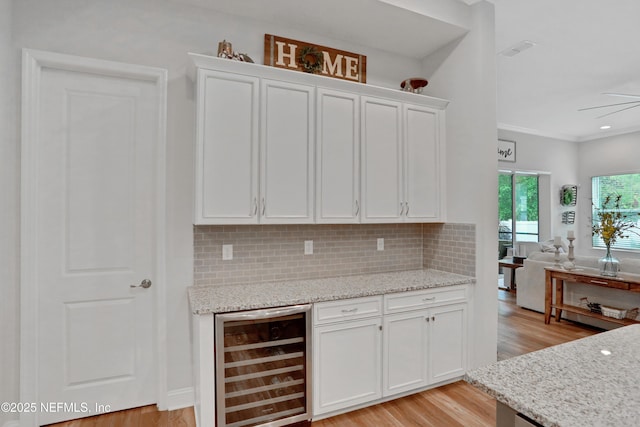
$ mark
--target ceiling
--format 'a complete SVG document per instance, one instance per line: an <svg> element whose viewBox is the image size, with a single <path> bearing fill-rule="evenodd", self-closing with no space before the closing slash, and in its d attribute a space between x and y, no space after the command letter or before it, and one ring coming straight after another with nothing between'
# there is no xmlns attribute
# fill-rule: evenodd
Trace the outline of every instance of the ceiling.
<svg viewBox="0 0 640 427"><path fill-rule="evenodd" d="M496 51L499 52L526 39L536 45L512 57L497 54L498 109L497 113L499 128L515 130L569 140L581 141L640 130L640 106L602 118L597 117L634 104L580 111L579 109L594 106L632 101L640 99L607 96L602 93L611 92L640 95L640 50L636 44L640 37L640 0L617 0L613 2L597 0L494 0L496 16ZM600 130L601 125L611 125L611 130Z"/></svg>
<svg viewBox="0 0 640 427"><path fill-rule="evenodd" d="M597 117L615 111L615 107L578 111L588 107L640 100L603 95L608 92L640 95L640 50L635 44L640 38L640 0L617 0L613 2L601 0L488 0L495 4L496 22L497 102L498 128L575 141L581 141L640 130L640 106L602 118ZM374 43L377 48L416 58L423 58L445 44L458 38L466 32L464 18L455 23L452 17L464 15L464 8L482 0L321 0L269 0L267 9L264 0L174 0L264 21L281 23L289 27L311 32L330 34L332 38L367 45ZM522 41L530 41L535 45L510 58L499 53ZM434 19L421 12L435 11L444 19ZM610 130L600 130L603 125L611 126ZM384 27L384 38L379 32ZM637 104L625 104L619 108Z"/></svg>

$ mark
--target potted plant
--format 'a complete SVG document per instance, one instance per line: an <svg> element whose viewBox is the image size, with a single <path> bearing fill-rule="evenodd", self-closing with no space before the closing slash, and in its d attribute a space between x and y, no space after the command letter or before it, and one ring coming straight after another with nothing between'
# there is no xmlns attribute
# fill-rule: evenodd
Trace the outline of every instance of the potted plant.
<svg viewBox="0 0 640 427"><path fill-rule="evenodd" d="M606 253L604 257L599 260L600 273L605 276L616 277L619 269L619 261L611 255L611 246L615 244L616 240L630 237L625 233L630 232L639 235L636 231L632 230L636 227L635 221L631 220L629 215L621 211L620 203L621 195L607 195L604 200L600 208L595 207L598 221L592 225L592 235L601 237L606 247ZM637 216L637 213L632 214Z"/></svg>

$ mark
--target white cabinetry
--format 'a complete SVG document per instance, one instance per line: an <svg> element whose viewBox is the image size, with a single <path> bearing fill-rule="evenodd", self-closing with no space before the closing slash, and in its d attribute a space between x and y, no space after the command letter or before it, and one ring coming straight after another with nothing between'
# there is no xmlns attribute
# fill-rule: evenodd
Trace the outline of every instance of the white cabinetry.
<svg viewBox="0 0 640 427"><path fill-rule="evenodd" d="M261 223L313 223L314 129L314 87L271 80L263 80L261 94L261 150L260 209ZM227 184L233 186L232 181Z"/></svg>
<svg viewBox="0 0 640 427"><path fill-rule="evenodd" d="M443 204L441 198L443 183L443 167L444 157L442 116L441 111L423 106L397 102L392 100L369 97L363 97L361 110L362 144L362 201L363 207L362 222L419 222L442 221L444 217Z"/></svg>
<svg viewBox="0 0 640 427"><path fill-rule="evenodd" d="M440 99L257 65L192 54L197 91L195 224L441 222L445 221L444 203L444 109L448 102Z"/></svg>
<svg viewBox="0 0 640 427"><path fill-rule="evenodd" d="M383 297L371 297L314 304L314 415L330 413L366 403L371 403L399 394L421 389L460 377L465 374L467 357L467 286L461 285L452 287L388 294Z"/></svg>
<svg viewBox="0 0 640 427"><path fill-rule="evenodd" d="M196 173L196 195L195 222L200 224L209 223L223 224L227 223L242 224L257 223L258 183L258 158L259 78L238 74L206 70L202 70L198 76L198 86L200 93L197 100Z"/></svg>
<svg viewBox="0 0 640 427"><path fill-rule="evenodd" d="M360 203L359 199L360 191L360 150L360 132L359 97L351 93L318 88L317 93L317 103L316 162L317 166L316 181L316 223L355 223L359 222Z"/></svg>
<svg viewBox="0 0 640 427"><path fill-rule="evenodd" d="M457 287L448 290L419 291L385 295L383 378L383 395L388 396L437 383L463 375L466 369L467 347L466 287Z"/></svg>
<svg viewBox="0 0 640 427"><path fill-rule="evenodd" d="M314 306L314 331L313 344L314 400L313 411L315 415L331 412L372 401L381 398L381 377L382 367L381 356L382 334L382 297L368 297L316 304Z"/></svg>

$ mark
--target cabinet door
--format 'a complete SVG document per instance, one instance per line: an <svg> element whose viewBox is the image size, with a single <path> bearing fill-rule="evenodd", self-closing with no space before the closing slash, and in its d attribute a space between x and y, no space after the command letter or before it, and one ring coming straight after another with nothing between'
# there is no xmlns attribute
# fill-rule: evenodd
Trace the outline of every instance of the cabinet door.
<svg viewBox="0 0 640 427"><path fill-rule="evenodd" d="M381 397L381 318L377 317L358 321L343 322L329 325L316 327L314 331L314 367L314 403L313 407L314 415L322 414L375 400Z"/></svg>
<svg viewBox="0 0 640 427"><path fill-rule="evenodd" d="M222 72L200 70L198 76L197 127L195 166L196 171L195 188L195 224L238 224L257 223L258 157L259 78Z"/></svg>
<svg viewBox="0 0 640 427"><path fill-rule="evenodd" d="M323 89L318 89L317 94L316 181L316 223L359 223L359 166L360 160L359 156L360 134L359 100L358 96L353 94Z"/></svg>
<svg viewBox="0 0 640 427"><path fill-rule="evenodd" d="M467 325L466 304L457 304L430 309L431 321L429 322L430 332L429 352L430 356L430 384L461 376L465 374L467 363Z"/></svg>
<svg viewBox="0 0 640 427"><path fill-rule="evenodd" d="M401 125L401 103L378 98L362 97L361 102L362 156L362 211L361 218L362 222L398 222L401 217L403 199L402 194L402 148Z"/></svg>
<svg viewBox="0 0 640 427"><path fill-rule="evenodd" d="M313 223L314 219L313 213L314 141L314 87L270 80L263 80L261 95L261 194L260 201L261 223Z"/></svg>
<svg viewBox="0 0 640 427"><path fill-rule="evenodd" d="M385 316L384 320L383 351L383 396L389 396L428 385L428 362L427 358L428 340L427 335L428 331L429 313L424 310Z"/></svg>
<svg viewBox="0 0 640 427"><path fill-rule="evenodd" d="M440 140L439 111L420 106L404 105L403 110L404 132L404 143L405 211L405 220L413 222L437 221L441 219L440 204L441 184L441 168L444 160L440 155Z"/></svg>

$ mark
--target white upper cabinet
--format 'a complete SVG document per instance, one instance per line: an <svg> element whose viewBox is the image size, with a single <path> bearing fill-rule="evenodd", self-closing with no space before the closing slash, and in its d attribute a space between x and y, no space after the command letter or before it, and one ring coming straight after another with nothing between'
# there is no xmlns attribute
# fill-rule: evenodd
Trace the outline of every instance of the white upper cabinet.
<svg viewBox="0 0 640 427"><path fill-rule="evenodd" d="M444 191L444 176L443 111L419 105L398 102L386 99L362 97L362 201L363 205L362 222L435 222L444 220L444 208L442 198Z"/></svg>
<svg viewBox="0 0 640 427"><path fill-rule="evenodd" d="M195 162L196 178L195 184L196 194L195 223L200 224L246 224L257 223L258 183L258 158L259 78L231 73L203 70L198 77L198 85L200 92L197 102L196 163Z"/></svg>
<svg viewBox="0 0 640 427"><path fill-rule="evenodd" d="M444 147L442 143L440 119L440 112L434 109L421 106L405 104L403 108L404 136L404 175L405 179L404 188L404 216L406 221L413 222L422 222L437 221L443 218L443 206L440 200L441 195L444 191L443 186L441 169L444 165L445 159L443 155Z"/></svg>
<svg viewBox="0 0 640 427"><path fill-rule="evenodd" d="M270 80L263 80L261 95L261 152L260 207L261 223L314 223L313 200L314 162L314 99L315 87Z"/></svg>
<svg viewBox="0 0 640 427"><path fill-rule="evenodd" d="M445 222L445 194L444 109L449 102L440 99L303 73L195 54L191 54L193 65L191 72L197 83L197 119L195 167L196 176L195 211L195 224L247 224Z"/></svg>
<svg viewBox="0 0 640 427"><path fill-rule="evenodd" d="M403 208L402 145L402 127L401 116L402 108L400 103L385 99L362 97L362 106L362 222L400 222Z"/></svg>
<svg viewBox="0 0 640 427"><path fill-rule="evenodd" d="M360 190L360 134L359 96L350 93L318 88L317 93L316 170L316 223L359 223L360 202L359 198Z"/></svg>

